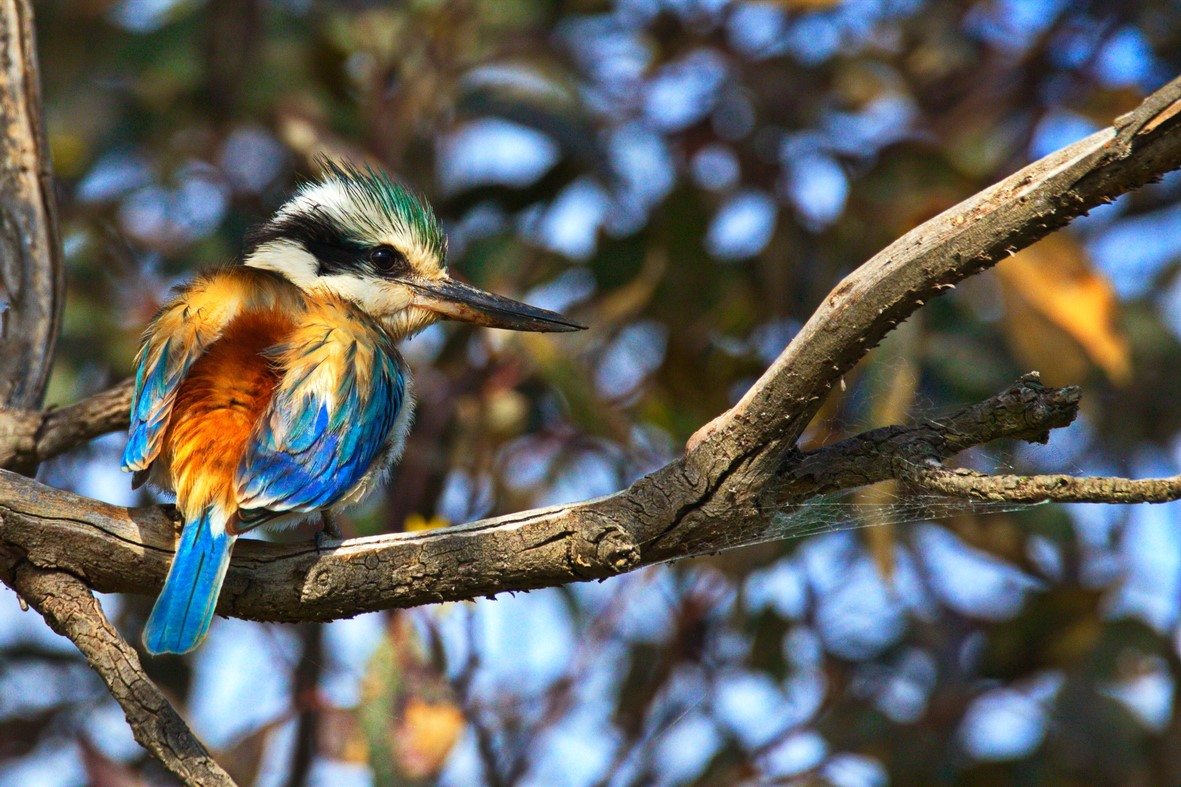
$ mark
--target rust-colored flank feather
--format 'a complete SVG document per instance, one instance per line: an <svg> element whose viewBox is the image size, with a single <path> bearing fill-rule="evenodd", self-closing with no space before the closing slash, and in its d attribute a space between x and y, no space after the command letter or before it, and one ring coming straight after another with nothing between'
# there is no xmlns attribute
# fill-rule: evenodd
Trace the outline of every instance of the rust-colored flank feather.
<svg viewBox="0 0 1181 787"><path fill-rule="evenodd" d="M178 391L172 419L164 438L165 464L171 468L173 484L182 507L198 511L214 500L234 506L235 473L253 428L267 408L279 376L262 350L282 342L296 326L291 317L277 310L246 311L230 322L221 336L193 366Z"/></svg>

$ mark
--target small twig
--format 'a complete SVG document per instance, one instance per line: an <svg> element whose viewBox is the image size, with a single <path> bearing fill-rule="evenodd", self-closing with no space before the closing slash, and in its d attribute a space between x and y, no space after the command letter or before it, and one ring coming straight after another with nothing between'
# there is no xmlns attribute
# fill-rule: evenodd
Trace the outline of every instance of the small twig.
<svg viewBox="0 0 1181 787"><path fill-rule="evenodd" d="M133 381L126 380L111 388L63 408L42 411L28 410L0 410L0 467L8 468L33 466L66 452L78 445L110 432L127 429Z"/></svg>
<svg viewBox="0 0 1181 787"><path fill-rule="evenodd" d="M233 780L214 760L158 688L145 673L135 650L119 634L106 617L89 588L75 577L64 572L39 569L27 563L19 563L4 579L41 614L52 629L74 643L123 709L136 741L146 748L170 771L189 785L234 785Z"/></svg>
<svg viewBox="0 0 1181 787"><path fill-rule="evenodd" d="M1004 391L979 403L965 407L937 420L929 419L912 426L891 426L872 430L804 454L789 454L785 459L781 484L769 487L779 505L803 502L813 496L893 479L906 478L906 467L932 459L942 461L969 448L1001 439L1012 439L1045 443L1051 430L1069 425L1077 416L1081 393L1077 387L1051 388L1043 386L1036 372L1024 376Z"/></svg>
<svg viewBox="0 0 1181 787"><path fill-rule="evenodd" d="M907 473L907 480L929 491L952 496L1021 503L1061 502L1123 504L1172 502L1181 499L1181 476L1146 479L1130 479L1119 477L1079 477L1055 474L1047 475L986 474L967 469L950 469L935 463L913 466Z"/></svg>

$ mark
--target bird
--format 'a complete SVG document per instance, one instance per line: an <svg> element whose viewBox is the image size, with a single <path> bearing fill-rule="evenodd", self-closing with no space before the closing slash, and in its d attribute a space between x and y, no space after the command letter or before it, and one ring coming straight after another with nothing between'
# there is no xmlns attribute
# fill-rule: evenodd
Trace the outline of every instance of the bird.
<svg viewBox="0 0 1181 787"><path fill-rule="evenodd" d="M183 527L167 576L144 629L143 643L148 654L187 653L198 647L208 632L234 544L241 535L264 525L281 525L321 516L325 533L338 536L334 517L381 485L402 452L414 412L411 372L396 345L437 321L452 320L517 331L566 332L585 328L561 315L479 289L449 276L446 236L427 200L378 168L323 157L320 177L304 183L270 218L247 233L241 261L200 274L179 287L146 326L137 356L128 440L121 462L136 488L147 482L174 496Z"/></svg>

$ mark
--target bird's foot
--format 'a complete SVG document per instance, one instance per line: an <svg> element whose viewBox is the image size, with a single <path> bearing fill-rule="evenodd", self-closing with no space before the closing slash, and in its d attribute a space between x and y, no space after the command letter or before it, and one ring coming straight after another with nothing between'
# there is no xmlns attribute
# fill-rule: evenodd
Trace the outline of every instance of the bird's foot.
<svg viewBox="0 0 1181 787"><path fill-rule="evenodd" d="M318 553L339 545L343 540L343 533L335 516L325 509L321 514L322 528L315 534L315 542Z"/></svg>
<svg viewBox="0 0 1181 787"><path fill-rule="evenodd" d="M165 515L170 519L177 532L179 532L183 527L184 520L178 508L175 503L164 503L161 506Z"/></svg>
<svg viewBox="0 0 1181 787"><path fill-rule="evenodd" d="M322 530L316 533L314 540L317 553L318 554L328 551L340 545L342 539L334 538Z"/></svg>
<svg viewBox="0 0 1181 787"><path fill-rule="evenodd" d="M321 533L336 540L343 540L343 533L339 522L335 514L328 510L321 510L322 529Z"/></svg>

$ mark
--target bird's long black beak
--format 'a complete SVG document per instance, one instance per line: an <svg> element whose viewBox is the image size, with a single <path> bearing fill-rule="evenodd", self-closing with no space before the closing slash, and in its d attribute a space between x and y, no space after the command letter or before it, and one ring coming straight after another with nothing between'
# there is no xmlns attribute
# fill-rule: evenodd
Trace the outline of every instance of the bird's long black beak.
<svg viewBox="0 0 1181 787"><path fill-rule="evenodd" d="M404 279L403 282L416 291L415 304L435 312L446 318L502 329L539 332L566 332L587 328L559 314L488 292L450 278L443 278L438 280Z"/></svg>

